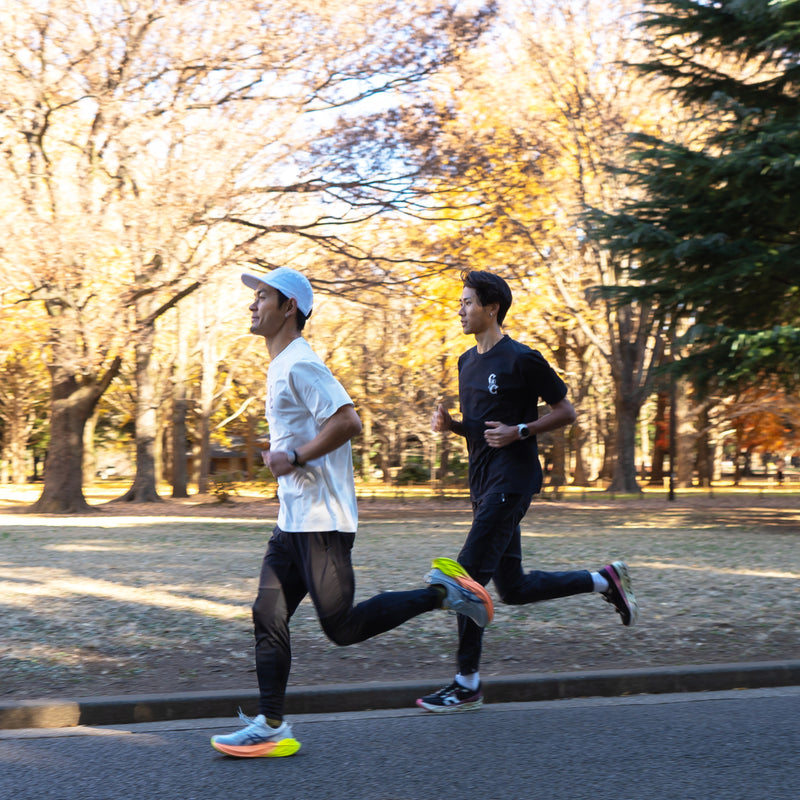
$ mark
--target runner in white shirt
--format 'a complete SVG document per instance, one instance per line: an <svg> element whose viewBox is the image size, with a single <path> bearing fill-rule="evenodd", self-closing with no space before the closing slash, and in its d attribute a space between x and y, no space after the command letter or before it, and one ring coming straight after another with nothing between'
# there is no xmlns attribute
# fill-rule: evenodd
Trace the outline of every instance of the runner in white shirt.
<svg viewBox="0 0 800 800"><path fill-rule="evenodd" d="M347 409L346 417L355 426L353 402L342 387L303 337L295 339L271 361L268 373L266 411L269 426L271 451L292 453L315 437L319 428L341 409ZM294 469L279 478L279 509L278 526L285 531L307 531L330 530L355 533L357 529L357 512L351 446L348 439L343 445L303 464L302 469Z"/></svg>
<svg viewBox="0 0 800 800"><path fill-rule="evenodd" d="M289 756L301 747L282 715L291 659L289 621L302 599L308 594L315 606L323 631L337 645L351 645L389 630L418 615L439 607L467 616L482 628L492 619L492 602L484 587L474 581L453 561L438 558L426 578L430 586L411 591L382 593L354 606L355 582L351 554L357 527L357 510L350 440L361 432L361 422L348 394L301 335L313 307L313 292L309 282L300 272L282 267L265 274L244 273L241 280L256 293L250 308L252 333L264 337L271 360L268 372L266 411L270 432L270 446L263 457L278 481L279 515L262 564L258 593L253 606L256 671L259 688L259 713L253 720L240 714L246 726L234 733L212 737L212 747L226 755L240 757Z"/></svg>

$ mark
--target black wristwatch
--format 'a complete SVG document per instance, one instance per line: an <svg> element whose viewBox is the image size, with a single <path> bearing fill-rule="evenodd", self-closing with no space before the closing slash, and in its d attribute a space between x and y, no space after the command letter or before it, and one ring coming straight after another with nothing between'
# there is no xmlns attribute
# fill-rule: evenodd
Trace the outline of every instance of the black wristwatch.
<svg viewBox="0 0 800 800"><path fill-rule="evenodd" d="M530 433L529 429L525 423L521 423L516 427L518 428L519 438L523 440L529 437Z"/></svg>
<svg viewBox="0 0 800 800"><path fill-rule="evenodd" d="M298 455L296 450L292 450L289 454L289 461L291 465L299 467L303 467L305 462L301 462Z"/></svg>

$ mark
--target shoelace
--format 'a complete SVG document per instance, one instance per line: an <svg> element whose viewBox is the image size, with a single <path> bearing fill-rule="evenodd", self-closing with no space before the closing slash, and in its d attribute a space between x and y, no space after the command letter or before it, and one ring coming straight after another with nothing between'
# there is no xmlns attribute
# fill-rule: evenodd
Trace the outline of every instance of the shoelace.
<svg viewBox="0 0 800 800"><path fill-rule="evenodd" d="M238 715L240 720L247 725L256 725L256 719L246 716L240 708L238 711Z"/></svg>
<svg viewBox="0 0 800 800"><path fill-rule="evenodd" d="M269 729L269 727L261 724L257 722L255 718L249 717L242 712L241 707L238 711L239 719L248 726L254 726L260 729L266 727L274 733L275 729Z"/></svg>

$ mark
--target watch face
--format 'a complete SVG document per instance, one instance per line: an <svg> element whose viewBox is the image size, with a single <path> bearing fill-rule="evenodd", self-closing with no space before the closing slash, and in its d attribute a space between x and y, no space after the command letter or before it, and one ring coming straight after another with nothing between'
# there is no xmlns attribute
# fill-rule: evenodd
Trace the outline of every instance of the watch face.
<svg viewBox="0 0 800 800"><path fill-rule="evenodd" d="M524 439L528 437L530 433L528 428L525 424L520 424L518 430L519 428L519 434L521 439Z"/></svg>

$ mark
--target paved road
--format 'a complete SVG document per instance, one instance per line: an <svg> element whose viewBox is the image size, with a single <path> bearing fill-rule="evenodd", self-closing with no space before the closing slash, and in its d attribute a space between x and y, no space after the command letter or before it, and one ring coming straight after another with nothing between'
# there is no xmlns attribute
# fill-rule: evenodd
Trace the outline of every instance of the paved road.
<svg viewBox="0 0 800 800"><path fill-rule="evenodd" d="M292 720L304 748L292 758L241 760L225 759L209 747L208 736L234 728L233 720L197 720L141 725L59 730L0 731L0 798L11 800L161 800L214 800L218 798L296 800L462 800L799 800L800 788L800 686L772 689L487 705L475 714L431 715L408 709L301 716Z"/></svg>

